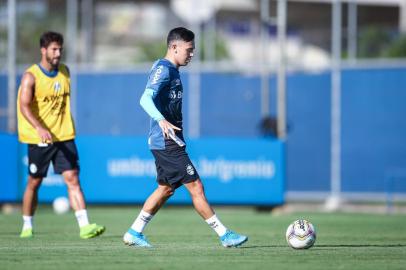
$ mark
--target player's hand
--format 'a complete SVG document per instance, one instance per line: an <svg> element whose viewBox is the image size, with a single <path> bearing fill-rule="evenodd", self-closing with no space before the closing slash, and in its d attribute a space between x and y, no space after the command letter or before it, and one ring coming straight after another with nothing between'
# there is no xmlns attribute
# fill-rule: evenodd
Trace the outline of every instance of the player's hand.
<svg viewBox="0 0 406 270"><path fill-rule="evenodd" d="M170 129L175 130L181 130L181 129L175 126L166 120L164 119L163 119L159 121L159 125L163 133L165 138L169 138L169 135Z"/></svg>
<svg viewBox="0 0 406 270"><path fill-rule="evenodd" d="M38 127L37 130L38 134L41 139L41 143L52 143L52 136L50 132L46 129L42 127Z"/></svg>

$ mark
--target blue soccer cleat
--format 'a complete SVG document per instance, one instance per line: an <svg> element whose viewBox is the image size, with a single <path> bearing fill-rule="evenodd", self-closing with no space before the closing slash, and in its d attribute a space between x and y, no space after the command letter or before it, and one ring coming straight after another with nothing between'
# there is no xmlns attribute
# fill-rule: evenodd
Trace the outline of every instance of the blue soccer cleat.
<svg viewBox="0 0 406 270"><path fill-rule="evenodd" d="M123 240L126 245L133 246L148 248L152 247L152 246L148 241L144 234L134 231L136 230L130 229L124 234Z"/></svg>
<svg viewBox="0 0 406 270"><path fill-rule="evenodd" d="M248 237L243 235L240 235L228 229L224 235L220 237L221 244L225 247L237 247L241 245L247 241L248 239Z"/></svg>

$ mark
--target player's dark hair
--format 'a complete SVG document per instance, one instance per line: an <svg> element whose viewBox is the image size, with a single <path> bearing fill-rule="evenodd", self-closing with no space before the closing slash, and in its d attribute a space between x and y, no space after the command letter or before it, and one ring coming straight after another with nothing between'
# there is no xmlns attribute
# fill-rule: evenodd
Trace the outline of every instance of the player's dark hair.
<svg viewBox="0 0 406 270"><path fill-rule="evenodd" d="M178 40L184 41L187 42L193 41L195 36L193 32L190 30L183 27L178 27L173 29L168 33L167 40L167 46L169 47L172 42Z"/></svg>
<svg viewBox="0 0 406 270"><path fill-rule="evenodd" d="M55 32L49 31L43 33L40 38L40 48L46 48L51 44L49 43L55 42L60 45L62 46L63 44L63 38L62 34Z"/></svg>

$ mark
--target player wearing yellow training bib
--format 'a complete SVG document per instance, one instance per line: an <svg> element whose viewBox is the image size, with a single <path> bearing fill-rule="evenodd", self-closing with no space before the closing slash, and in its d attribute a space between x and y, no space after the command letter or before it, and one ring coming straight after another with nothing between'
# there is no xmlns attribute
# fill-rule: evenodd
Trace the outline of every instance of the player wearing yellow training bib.
<svg viewBox="0 0 406 270"><path fill-rule="evenodd" d="M47 127L52 137L52 142L72 140L75 136L75 130L73 121L70 110L70 80L68 68L64 65L60 64L57 69L50 72L39 64L35 64L25 71L30 74L35 80L34 91L30 108L33 114L43 125ZM19 109L18 111L18 126L19 140L24 143L37 144L43 142L37 131L34 127L23 115ZM20 102L21 88L20 86L17 104L17 108L20 108Z"/></svg>
<svg viewBox="0 0 406 270"><path fill-rule="evenodd" d="M62 53L63 37L60 33L46 32L40 37L41 61L27 69L22 78L18 93L17 104L18 128L19 141L28 144L28 164L29 175L23 198L23 227L20 238L33 238L33 216L37 207L38 195L38 189L43 179L47 174L50 163L52 162L55 173L62 174L68 189L70 204L74 210L80 229L80 237L86 239L101 235L105 230L104 226L89 223L84 197L81 188L78 175L79 171L79 159L75 141L75 130L70 108L70 79L68 67L60 63Z"/></svg>

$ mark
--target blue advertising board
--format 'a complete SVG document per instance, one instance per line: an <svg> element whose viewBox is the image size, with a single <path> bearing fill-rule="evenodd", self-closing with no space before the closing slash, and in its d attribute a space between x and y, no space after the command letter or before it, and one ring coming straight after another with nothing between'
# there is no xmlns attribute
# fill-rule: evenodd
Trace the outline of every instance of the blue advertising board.
<svg viewBox="0 0 406 270"><path fill-rule="evenodd" d="M204 184L207 197L211 204L243 204L266 205L278 205L283 203L284 183L284 146L282 142L262 139L242 139L215 138L190 140L187 146L187 150ZM76 140L80 158L80 179L87 203L142 203L156 187L156 180L155 163L152 155L148 148L145 137L81 136ZM39 194L39 202L50 202L57 197L66 194L66 187L61 176L53 174L52 167L43 181ZM168 202L174 204L183 204L192 202L186 188L180 187ZM27 169L26 158L22 157L22 166L25 176Z"/></svg>
<svg viewBox="0 0 406 270"><path fill-rule="evenodd" d="M0 164L1 175L0 180L0 202L11 202L15 201L18 196L19 183L18 179L19 179L18 175L19 171L17 166L18 164L18 148L19 146L15 135L4 134L0 134L0 145L1 147Z"/></svg>

